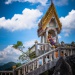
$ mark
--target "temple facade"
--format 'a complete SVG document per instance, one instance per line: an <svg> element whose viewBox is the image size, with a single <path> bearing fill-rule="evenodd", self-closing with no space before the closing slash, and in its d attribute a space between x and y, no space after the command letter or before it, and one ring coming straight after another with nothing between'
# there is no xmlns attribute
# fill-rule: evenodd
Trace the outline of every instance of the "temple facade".
<svg viewBox="0 0 75 75"><path fill-rule="evenodd" d="M50 50L51 46L54 46L59 44L58 35L60 32L62 28L62 25L60 21L56 12L55 6L54 5L52 1L51 4L48 9L48 10L41 20L40 21L38 25L38 31L37 29L38 37L42 38L41 39L39 44L36 40L35 44L36 45L34 45L29 49L31 53L30 54L30 58L31 56L35 57L33 56L38 56L47 52Z"/></svg>
<svg viewBox="0 0 75 75"><path fill-rule="evenodd" d="M38 25L38 29L37 33L38 31L38 36L41 37L41 43L48 43L48 35L51 34L52 34L52 37L55 43L58 44L59 42L58 38L58 34L59 34L62 28L62 26L59 19L57 14L56 11L55 7L53 3L54 2L52 2L48 10L44 16L40 21Z"/></svg>

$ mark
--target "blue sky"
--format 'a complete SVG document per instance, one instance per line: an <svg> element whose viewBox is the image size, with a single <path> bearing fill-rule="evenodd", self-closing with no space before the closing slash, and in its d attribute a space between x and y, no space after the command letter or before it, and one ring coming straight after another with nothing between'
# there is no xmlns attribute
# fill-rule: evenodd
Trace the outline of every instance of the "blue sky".
<svg viewBox="0 0 75 75"><path fill-rule="evenodd" d="M33 45L35 41L36 40L40 41L40 38L38 38L37 33L38 24L39 20L43 17L47 10L50 5L50 0L0 0L0 56L1 58L3 55L3 53L6 53L6 56L9 57L8 54L9 52L9 55L11 50L10 50L12 45L16 43L18 41L22 41L25 47L27 47L27 48ZM70 42L75 41L75 34L74 36L75 32L75 0L53 0L53 1L55 5L58 16L62 24L62 30L60 34L59 35L59 40L60 42L63 41L66 43L72 43ZM4 56L2 60L2 57L1 60L0 58L1 62L6 62L4 60L5 58ZM14 60L14 58L13 53L15 52L13 51L12 55ZM11 61L10 59L12 58L9 58L10 62ZM17 57L19 55L18 53ZM6 60L7 63L8 60ZM17 53L16 51L15 53Z"/></svg>

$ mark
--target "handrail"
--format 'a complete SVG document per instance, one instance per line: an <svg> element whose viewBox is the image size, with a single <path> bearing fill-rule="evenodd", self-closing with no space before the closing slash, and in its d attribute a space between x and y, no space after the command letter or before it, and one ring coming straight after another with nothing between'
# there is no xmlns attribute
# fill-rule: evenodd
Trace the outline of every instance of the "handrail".
<svg viewBox="0 0 75 75"><path fill-rule="evenodd" d="M50 43L37 43L37 45L48 45Z"/></svg>
<svg viewBox="0 0 75 75"><path fill-rule="evenodd" d="M74 49L75 47L67 47L69 48L63 47L59 47L57 48L47 52L44 54L43 54L40 56L36 58L25 64L24 64L21 66L15 69L16 70L17 70L23 67L24 66L28 65L33 62L36 61L36 60L41 58L49 54L58 50L58 51L62 49Z"/></svg>
<svg viewBox="0 0 75 75"><path fill-rule="evenodd" d="M60 48L56 48L56 49L50 51L38 57L27 63L22 65L22 66L19 67L15 69L15 70L19 69L24 66L29 64L30 63L31 63L36 60L41 58L42 57L48 54L58 50Z"/></svg>
<svg viewBox="0 0 75 75"><path fill-rule="evenodd" d="M8 72L13 73L13 71L0 71L0 73L5 72L10 73Z"/></svg>
<svg viewBox="0 0 75 75"><path fill-rule="evenodd" d="M65 56L62 57L65 57L66 56L65 53L65 49L68 53L67 52L67 56L68 56L73 55L73 51L75 50L75 47L70 46L72 47L67 47L63 46L65 47L52 48L50 44L48 43L43 44L39 43L42 45L47 45L45 44L49 45L49 51L44 54L43 54L38 57L37 57L29 62L25 64L21 65L23 66L18 67L12 71L0 71L0 74L5 73L9 73L9 75L12 73L13 73L13 75L15 74L20 75L21 75L21 73L25 75L33 75L33 73L35 73L39 68L39 72L40 70L39 75L42 71L42 73L50 68L52 68L54 65L55 67L55 65L58 60L62 55L62 51L63 51ZM39 60L42 59L42 64L41 65L42 67L40 67ZM55 56L56 51L58 51L58 57ZM49 65L51 66L46 68L43 67L46 66ZM43 68L45 69L41 71L40 71L41 69L42 68ZM48 58L48 61L44 60ZM68 50L69 50L70 51L68 51ZM35 69L36 69L36 70L35 71Z"/></svg>

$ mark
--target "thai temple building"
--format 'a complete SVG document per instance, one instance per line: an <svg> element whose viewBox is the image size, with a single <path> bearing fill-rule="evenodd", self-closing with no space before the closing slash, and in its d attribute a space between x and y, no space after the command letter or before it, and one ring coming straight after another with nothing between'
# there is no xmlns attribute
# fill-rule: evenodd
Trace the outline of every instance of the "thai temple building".
<svg viewBox="0 0 75 75"><path fill-rule="evenodd" d="M61 32L61 29L62 29L62 25L58 17L58 15L57 16L56 9L55 9L54 3L51 1L51 4L48 9L45 15L42 18L40 21L38 25L38 30L37 30L37 33L39 38L40 37L41 39L40 43L37 42L36 40L35 45L34 45L30 48L31 56L34 56L36 51L36 55L38 56L38 55L40 55L40 53L38 53L39 50L41 52L41 50L44 50L47 49L46 51L48 50L48 45L44 45L44 44L50 44L51 45L50 40L48 40L48 37L50 34L51 37L53 42L54 42L54 45L58 45L59 44L58 35ZM40 47L37 47L38 49L35 48L36 47L35 45L37 44L38 45L39 43ZM37 43L38 43L38 44Z"/></svg>
<svg viewBox="0 0 75 75"><path fill-rule="evenodd" d="M52 39L53 38L55 43L58 44L59 42L58 38L58 34L59 34L62 28L62 26L59 19L57 14L56 11L55 7L52 1L51 4L48 10L44 16L41 20L38 25L38 36L41 37L41 43L47 43L48 42L47 39L49 33L53 34L52 35Z"/></svg>
<svg viewBox="0 0 75 75"><path fill-rule="evenodd" d="M40 42L36 41L35 40L35 44L30 48L29 49L29 53L28 57L30 57L29 63L28 61L27 63L20 65L22 66L16 67L14 64L13 69L13 71L0 71L0 75L42 75L40 74L44 75L42 74L45 73L45 72L50 70L53 69L53 68L58 65L58 63L56 62L58 62L59 61L59 64L58 70L55 71L57 72L53 71L55 72L51 75L60 75L61 73L59 71L61 67L63 61L68 55L69 56L75 55L75 45L73 46L74 45L70 46L72 45L69 46L65 44L64 43L63 41L61 45L59 45L59 42L58 35L61 31L62 27L62 25L60 21L56 12L55 6L54 5L52 1L53 0L51 0L51 4L48 9L45 15L43 16L38 25L38 29L37 31L38 37L42 38L40 40ZM60 61L59 60L60 58L60 60L63 59L62 61ZM65 61L64 65L66 63ZM69 65L68 67L70 67ZM68 73L70 73L69 71ZM66 73L65 75L67 75ZM56 73L58 74L55 74Z"/></svg>

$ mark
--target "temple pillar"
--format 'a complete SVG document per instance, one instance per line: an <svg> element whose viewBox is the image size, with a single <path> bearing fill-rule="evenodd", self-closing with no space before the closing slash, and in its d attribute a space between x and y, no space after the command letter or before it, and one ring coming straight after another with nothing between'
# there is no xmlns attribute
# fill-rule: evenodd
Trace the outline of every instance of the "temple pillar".
<svg viewBox="0 0 75 75"><path fill-rule="evenodd" d="M26 65L25 70L26 68L26 74L28 71L28 69Z"/></svg>
<svg viewBox="0 0 75 75"><path fill-rule="evenodd" d="M22 74L24 74L24 70L23 69L25 68L22 68Z"/></svg>
<svg viewBox="0 0 75 75"><path fill-rule="evenodd" d="M47 39L46 36L46 32L44 35L44 42L45 44Z"/></svg>
<svg viewBox="0 0 75 75"><path fill-rule="evenodd" d="M2 75L2 73L0 74Z"/></svg>
<svg viewBox="0 0 75 75"><path fill-rule="evenodd" d="M47 42L48 36L48 31L46 31L45 38L45 42Z"/></svg>
<svg viewBox="0 0 75 75"><path fill-rule="evenodd" d="M59 44L58 36L57 31L55 31L56 39L56 44Z"/></svg>
<svg viewBox="0 0 75 75"><path fill-rule="evenodd" d="M26 75L25 72L25 66L23 69L23 74Z"/></svg>
<svg viewBox="0 0 75 75"><path fill-rule="evenodd" d="M6 73L4 74L6 75Z"/></svg>
<svg viewBox="0 0 75 75"><path fill-rule="evenodd" d="M8 74L10 75L10 73Z"/></svg>
<svg viewBox="0 0 75 75"><path fill-rule="evenodd" d="M36 41L35 42L35 46L36 56L38 56L39 55L38 46L37 44L39 43Z"/></svg>
<svg viewBox="0 0 75 75"><path fill-rule="evenodd" d="M41 36L41 43L43 43L43 36Z"/></svg>
<svg viewBox="0 0 75 75"><path fill-rule="evenodd" d="M20 70L18 70L18 75L20 75Z"/></svg>
<svg viewBox="0 0 75 75"><path fill-rule="evenodd" d="M37 61L37 68L39 68L39 58Z"/></svg>
<svg viewBox="0 0 75 75"><path fill-rule="evenodd" d="M30 71L30 65L28 65L28 74Z"/></svg>
<svg viewBox="0 0 75 75"><path fill-rule="evenodd" d="M42 66L44 62L43 61L43 56L42 59Z"/></svg>
<svg viewBox="0 0 75 75"><path fill-rule="evenodd" d="M72 48L71 50L71 56L72 54Z"/></svg>
<svg viewBox="0 0 75 75"><path fill-rule="evenodd" d="M32 68L34 71L35 66L33 62L33 66Z"/></svg>

